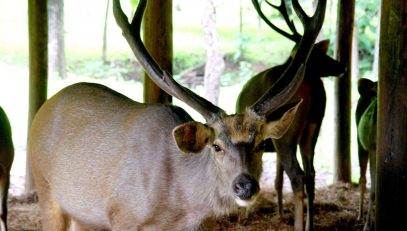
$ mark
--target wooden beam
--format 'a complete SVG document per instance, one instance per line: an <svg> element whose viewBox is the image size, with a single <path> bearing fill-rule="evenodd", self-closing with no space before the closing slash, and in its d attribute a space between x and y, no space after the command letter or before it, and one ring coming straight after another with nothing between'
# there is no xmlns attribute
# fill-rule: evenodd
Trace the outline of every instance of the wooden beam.
<svg viewBox="0 0 407 231"><path fill-rule="evenodd" d="M147 49L160 66L169 73L172 73L173 48L172 27L172 0L156 0L152 1L149 1L144 15L143 32L144 42ZM167 94L153 83L145 73L144 80L144 102L149 103L171 103L171 96Z"/></svg>
<svg viewBox="0 0 407 231"><path fill-rule="evenodd" d="M377 160L377 181L376 226L376 230L400 230L400 227L405 227L405 220L407 216L407 103L407 1L393 0L382 1L381 34L380 33L379 67L378 135Z"/></svg>
<svg viewBox="0 0 407 231"><path fill-rule="evenodd" d="M48 65L48 28L47 5L47 0L28 0L28 19L29 41L29 98L28 131L30 129L33 118L38 110L47 98ZM31 169L27 158L26 174L25 181L25 189L26 193L30 193L34 192L34 186L31 173Z"/></svg>
<svg viewBox="0 0 407 231"><path fill-rule="evenodd" d="M335 131L336 131L334 155L335 155L334 182L351 182L351 154L350 150L351 132L351 86L352 42L354 23L354 16L355 0L338 0L338 21L336 49L336 59L346 65L348 69L341 78L337 78L335 84Z"/></svg>

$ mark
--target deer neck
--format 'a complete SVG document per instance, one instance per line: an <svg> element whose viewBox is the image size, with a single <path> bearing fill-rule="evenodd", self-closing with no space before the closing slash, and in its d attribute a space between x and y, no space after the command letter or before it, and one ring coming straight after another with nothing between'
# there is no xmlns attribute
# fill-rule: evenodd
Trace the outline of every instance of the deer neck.
<svg viewBox="0 0 407 231"><path fill-rule="evenodd" d="M185 178L189 180L190 184L196 186L191 188L187 189L191 195L200 201L199 206L202 211L204 211L206 207L210 216L219 216L231 213L238 208L234 199L226 190L230 190L230 185L221 178L220 169L216 164L216 160L208 148L206 148L200 153L193 156L184 157L186 161L186 167L184 172ZM202 182L199 184L195 183L197 182Z"/></svg>

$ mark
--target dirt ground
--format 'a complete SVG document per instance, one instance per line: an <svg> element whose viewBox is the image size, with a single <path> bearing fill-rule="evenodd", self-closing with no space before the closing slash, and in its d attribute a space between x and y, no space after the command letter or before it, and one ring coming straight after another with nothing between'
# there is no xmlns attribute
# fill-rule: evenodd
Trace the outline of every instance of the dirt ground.
<svg viewBox="0 0 407 231"><path fill-rule="evenodd" d="M274 185L276 158L275 155L265 155L263 158L263 171L260 183L262 190L261 198L246 218L233 215L219 219L215 226L216 231L281 231L292 231L294 222L293 215L292 192L287 174L284 177L284 214L281 220L277 213L276 195L274 189ZM359 194L358 186L348 184L330 185L332 181L332 173L319 171L316 174L315 182L316 186L314 222L316 231L324 231L328 230L337 231L356 231L363 230L363 224L357 221ZM13 166L11 178L11 185L9 190L8 215L8 221L9 231L41 231L39 211L37 203L33 197L23 197L24 187L25 161L25 149L19 148L17 152L16 158ZM365 194L365 209L367 206L367 201L368 193Z"/></svg>
<svg viewBox="0 0 407 231"><path fill-rule="evenodd" d="M316 190L315 211L314 219L315 223L315 230L319 231L336 230L344 231L351 230L363 230L363 224L356 221L357 215L359 194L357 186L345 184L325 187ZM285 193L284 200L284 215L282 219L278 218L275 192L269 191L263 191L261 200L247 218L240 218L236 215L232 215L218 220L216 226L216 230L228 231L237 230L257 231L268 230L276 230L289 231L293 230L293 206L291 202L291 192ZM8 219L10 231L40 231L40 224L39 211L36 201L32 198L25 198L12 196L9 200L9 215Z"/></svg>

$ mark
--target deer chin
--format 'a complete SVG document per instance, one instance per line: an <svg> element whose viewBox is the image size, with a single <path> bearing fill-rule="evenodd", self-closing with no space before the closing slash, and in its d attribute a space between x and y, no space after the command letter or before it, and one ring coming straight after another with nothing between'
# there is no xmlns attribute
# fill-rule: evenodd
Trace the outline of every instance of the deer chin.
<svg viewBox="0 0 407 231"><path fill-rule="evenodd" d="M245 200L238 198L240 197L235 197L235 201L238 206L241 207L248 207L254 204L257 198L257 195L252 196L250 199Z"/></svg>

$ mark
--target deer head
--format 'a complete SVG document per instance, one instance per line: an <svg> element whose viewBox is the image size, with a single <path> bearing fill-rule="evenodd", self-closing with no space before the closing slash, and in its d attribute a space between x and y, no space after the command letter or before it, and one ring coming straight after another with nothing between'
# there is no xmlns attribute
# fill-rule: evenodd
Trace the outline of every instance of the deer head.
<svg viewBox="0 0 407 231"><path fill-rule="evenodd" d="M304 76L305 64L311 51L317 35L322 25L325 11L326 0L320 0L315 14L311 18L304 12L297 0L293 0L293 6L304 27L304 35L298 45L298 50L291 64L277 82L255 103L249 107L241 114L227 115L225 111L176 82L169 73L161 69L146 49L140 37L140 30L143 13L146 7L147 0L140 0L139 4L131 23L121 9L120 0L114 0L113 5L115 18L133 52L149 76L158 86L169 94L184 102L200 113L206 121L206 125L195 121L182 124L174 128L173 133L174 139L178 149L184 153L193 154L201 153L205 149L209 149L221 167L223 175L231 174L238 165L242 167L243 173L234 178L231 183L238 204L245 205L258 191L258 181L261 171L261 155L263 151L263 141L268 138L279 138L286 132L290 125L300 102L294 104L287 108L285 113L275 121L266 122L266 115L274 112L289 101L300 85Z"/></svg>

